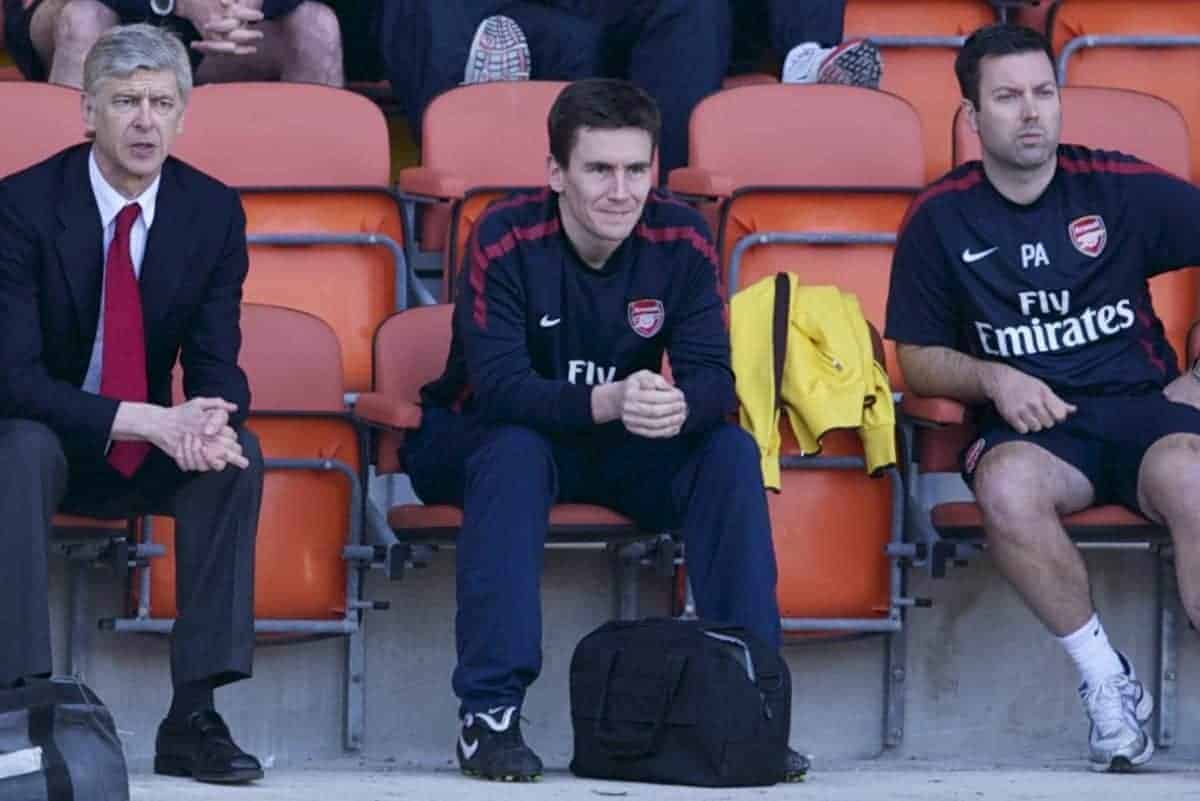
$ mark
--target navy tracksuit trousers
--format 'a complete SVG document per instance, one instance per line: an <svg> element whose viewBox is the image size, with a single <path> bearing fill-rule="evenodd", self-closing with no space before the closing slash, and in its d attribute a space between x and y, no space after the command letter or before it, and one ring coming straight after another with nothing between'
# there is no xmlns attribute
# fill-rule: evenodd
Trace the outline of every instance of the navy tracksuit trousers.
<svg viewBox="0 0 1200 801"><path fill-rule="evenodd" d="M660 161L663 175L687 162L687 124L692 108L707 95L719 89L728 69L731 32L730 0L466 0L450 3L421 0L388 0L381 11L380 44L393 90L405 105L415 137L421 136L421 116L433 97L461 83L474 28L487 16L501 13L513 18L523 30L530 45L533 79L573 80L600 76L627 78L644 89L658 102L663 123Z"/></svg>
<svg viewBox="0 0 1200 801"><path fill-rule="evenodd" d="M586 502L611 506L650 530L679 531L685 544L689 574L700 617L742 625L776 648L780 642L775 561L757 446L745 431L726 422L708 431L658 441L630 435L617 422L585 434L552 436L518 425L491 426L444 409L426 408L421 428L410 436L403 455L416 492L425 502L462 505L465 519L457 544L457 664L452 683L464 714L502 705L520 705L541 667L540 579L550 506L557 502Z"/></svg>

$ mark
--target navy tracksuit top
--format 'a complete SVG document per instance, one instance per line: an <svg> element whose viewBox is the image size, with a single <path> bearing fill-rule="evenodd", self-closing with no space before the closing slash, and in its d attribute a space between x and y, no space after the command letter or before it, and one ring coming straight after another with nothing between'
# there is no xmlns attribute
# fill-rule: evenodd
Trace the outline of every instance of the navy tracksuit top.
<svg viewBox="0 0 1200 801"><path fill-rule="evenodd" d="M1002 361L1042 380L1062 395L1106 395L1134 393L1165 385L1178 374L1176 358L1152 305L1147 278L1172 269L1200 263L1200 188L1129 155L1060 144L1056 174L1042 195L1028 206L1013 203L996 192L978 161L963 165L929 187L914 203L902 228L894 258L885 335L901 343L953 348L979 358Z"/></svg>
<svg viewBox="0 0 1200 801"><path fill-rule="evenodd" d="M595 385L621 380L640 369L660 371L664 351L668 353L675 384L684 392L690 411L683 432L705 430L723 419L735 406L729 343L718 286L716 253L702 217L693 209L664 192L652 190L634 231L598 270L583 262L562 230L557 195L548 189L514 194L492 204L474 228L458 278L451 349L443 376L421 389L424 405L457 408L495 423L521 424L549 433L582 432L592 427L591 392Z"/></svg>

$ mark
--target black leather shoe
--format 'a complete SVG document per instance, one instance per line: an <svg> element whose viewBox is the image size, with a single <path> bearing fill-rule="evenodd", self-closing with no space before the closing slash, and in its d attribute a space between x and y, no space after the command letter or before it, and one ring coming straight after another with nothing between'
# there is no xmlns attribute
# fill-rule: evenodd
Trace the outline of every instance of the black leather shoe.
<svg viewBox="0 0 1200 801"><path fill-rule="evenodd" d="M218 783L243 783L263 778L264 773L260 762L253 756L240 749L233 741L228 727L214 710L207 709L192 713L182 725L165 720L160 724L156 738L155 773L166 775L192 777L199 781Z"/></svg>
<svg viewBox="0 0 1200 801"><path fill-rule="evenodd" d="M783 781L787 783L799 782L804 780L811 766L811 760L807 755L803 755L788 746L786 754L785 761L784 777Z"/></svg>

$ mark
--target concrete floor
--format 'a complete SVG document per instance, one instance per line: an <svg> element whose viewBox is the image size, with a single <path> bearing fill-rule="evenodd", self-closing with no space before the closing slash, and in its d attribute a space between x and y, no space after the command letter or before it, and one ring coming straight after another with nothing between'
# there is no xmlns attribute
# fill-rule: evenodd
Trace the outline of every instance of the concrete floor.
<svg viewBox="0 0 1200 801"><path fill-rule="evenodd" d="M817 771L803 784L741 789L701 789L578 779L563 771L551 771L537 784L506 785L465 778L453 770L400 769L384 764L344 760L301 769L270 771L265 780L249 787L223 788L189 781L138 774L133 779L133 801L331 801L496 801L509 798L536 801L567 799L650 799L654 801L782 799L818 799L822 801L1032 801L1177 801L1200 798L1200 766L1169 759L1156 760L1145 772L1133 775L1092 774L1081 763L987 767L945 763L924 763L885 759L861 763L849 763Z"/></svg>

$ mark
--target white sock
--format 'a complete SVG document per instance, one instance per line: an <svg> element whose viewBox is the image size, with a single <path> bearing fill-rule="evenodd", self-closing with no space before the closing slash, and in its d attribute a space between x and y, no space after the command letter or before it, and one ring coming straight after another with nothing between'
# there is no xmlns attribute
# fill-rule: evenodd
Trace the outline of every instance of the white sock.
<svg viewBox="0 0 1200 801"><path fill-rule="evenodd" d="M1090 688L1094 688L1108 677L1124 672L1124 667L1119 656L1109 642L1105 631L1095 612L1091 617L1079 630L1058 639L1078 668L1082 680Z"/></svg>

